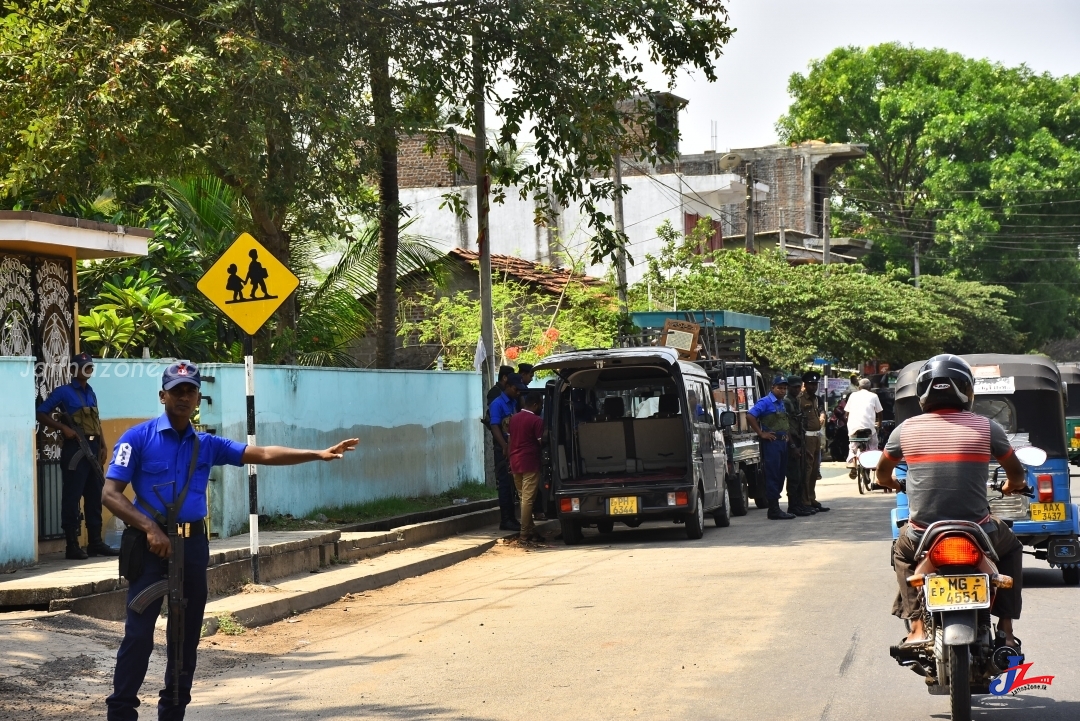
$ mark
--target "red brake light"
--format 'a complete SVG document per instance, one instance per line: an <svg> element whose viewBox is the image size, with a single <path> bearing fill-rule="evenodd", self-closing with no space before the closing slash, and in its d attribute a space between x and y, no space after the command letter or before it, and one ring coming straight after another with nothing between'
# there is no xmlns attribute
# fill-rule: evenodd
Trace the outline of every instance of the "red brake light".
<svg viewBox="0 0 1080 721"><path fill-rule="evenodd" d="M1038 498L1039 502L1045 503L1053 501L1054 494L1053 489L1053 478L1050 474L1037 475L1037 482Z"/></svg>
<svg viewBox="0 0 1080 721"><path fill-rule="evenodd" d="M962 536L947 536L938 540L931 550L929 556L932 563L936 566L967 565L975 565L982 559L982 553L969 538Z"/></svg>
<svg viewBox="0 0 1080 721"><path fill-rule="evenodd" d="M688 505L688 494L685 492L676 492L675 495L676 505Z"/></svg>
<svg viewBox="0 0 1080 721"><path fill-rule="evenodd" d="M572 512L572 503L570 498L564 498L560 500L560 511L564 513L568 513Z"/></svg>

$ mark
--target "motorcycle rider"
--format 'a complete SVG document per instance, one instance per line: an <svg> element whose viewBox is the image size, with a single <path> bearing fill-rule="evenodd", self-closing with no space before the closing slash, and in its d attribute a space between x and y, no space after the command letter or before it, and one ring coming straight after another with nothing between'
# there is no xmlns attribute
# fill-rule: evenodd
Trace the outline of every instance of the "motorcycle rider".
<svg viewBox="0 0 1080 721"><path fill-rule="evenodd" d="M1013 588L998 590L991 613L999 618L998 628L1005 636L1006 645L1020 648L1013 634L1013 620L1020 618L1022 581L1022 545L1004 522L991 516L986 491L991 455L998 460L1008 479L1002 490L1006 495L1027 489L1025 470L1013 451L1004 428L992 420L971 412L974 396L974 380L969 364L957 356L945 354L933 357L924 364L916 380L916 390L923 414L906 420L894 429L876 470L878 485L907 492L910 514L908 523L901 529L892 556L900 591L893 613L910 622L910 632L903 645L917 645L928 641L924 620L924 599L920 589L909 587L906 579L914 573L916 549L927 526L937 521L960 520L978 523L986 532L999 558L999 571L1013 578ZM902 459L907 462L906 490L893 477L893 471Z"/></svg>

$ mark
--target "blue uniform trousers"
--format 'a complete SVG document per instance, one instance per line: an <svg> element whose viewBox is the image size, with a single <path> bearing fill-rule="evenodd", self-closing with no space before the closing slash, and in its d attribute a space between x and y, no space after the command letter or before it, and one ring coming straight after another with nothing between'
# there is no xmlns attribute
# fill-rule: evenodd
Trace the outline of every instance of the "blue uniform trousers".
<svg viewBox="0 0 1080 721"><path fill-rule="evenodd" d="M761 442L761 446L765 476L766 494L769 503L779 502L784 486L788 460L788 441L786 435L778 435L777 440Z"/></svg>
<svg viewBox="0 0 1080 721"><path fill-rule="evenodd" d="M80 529L80 501L82 501L82 511L91 541L100 536L102 525L102 483L90 464L97 462L96 454L100 451L100 440L87 441L91 451L96 456L90 459L82 457L73 470L69 468L71 460L81 450L78 441L65 441L61 451L60 460L62 479L61 514L61 525L63 529L77 534Z"/></svg>
<svg viewBox="0 0 1080 721"><path fill-rule="evenodd" d="M183 719L186 707L191 699L190 691L196 664L196 653L201 633L203 614L208 594L207 581L207 569L209 558L208 542L205 536L193 537L185 540L184 588L186 597L183 663L179 706L172 706L172 684L173 654L169 648L165 684L159 695L158 719L171 721ZM155 626L164 598L153 602L142 615L128 609L123 640L119 648L114 676L114 692L106 699L109 721L127 721L137 719L138 693L143 683L154 644ZM129 586L127 599L129 603L137 594L157 581L168 578L168 561L147 551L145 568L141 576Z"/></svg>

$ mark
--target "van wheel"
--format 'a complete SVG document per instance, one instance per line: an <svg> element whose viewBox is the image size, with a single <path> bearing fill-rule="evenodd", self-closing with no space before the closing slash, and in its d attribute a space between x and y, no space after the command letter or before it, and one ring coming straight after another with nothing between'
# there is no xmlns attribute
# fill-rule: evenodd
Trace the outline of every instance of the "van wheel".
<svg viewBox="0 0 1080 721"><path fill-rule="evenodd" d="M756 507L760 509L767 509L769 505L766 490L765 477L762 463L754 466L754 471L751 478L752 484L750 488Z"/></svg>
<svg viewBox="0 0 1080 721"><path fill-rule="evenodd" d="M564 542L568 546L580 544L584 540L580 523L577 521L563 518L565 519L560 519L561 530Z"/></svg>
<svg viewBox="0 0 1080 721"><path fill-rule="evenodd" d="M695 509L685 518L685 528L688 539L693 540L701 539L704 534L704 512L703 493L700 487L698 490Z"/></svg>
<svg viewBox="0 0 1080 721"><path fill-rule="evenodd" d="M748 513L750 500L749 491L747 483L745 470L740 466L736 472L727 478L727 484L730 500L730 514L734 516L743 516Z"/></svg>
<svg viewBox="0 0 1080 721"><path fill-rule="evenodd" d="M609 534L613 532L614 528L614 520L602 520L597 522L597 527L598 531L602 534Z"/></svg>
<svg viewBox="0 0 1080 721"><path fill-rule="evenodd" d="M1080 567L1074 567L1062 568L1062 574L1065 585L1080 585Z"/></svg>
<svg viewBox="0 0 1080 721"><path fill-rule="evenodd" d="M723 505L714 511L713 515L715 526L721 528L730 526L730 521L729 510L731 501L728 489L725 487L723 494Z"/></svg>

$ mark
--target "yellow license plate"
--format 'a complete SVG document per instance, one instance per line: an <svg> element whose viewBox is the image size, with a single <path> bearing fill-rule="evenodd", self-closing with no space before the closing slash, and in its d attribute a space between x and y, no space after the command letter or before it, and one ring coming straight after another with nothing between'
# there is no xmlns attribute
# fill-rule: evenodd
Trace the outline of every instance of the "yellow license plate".
<svg viewBox="0 0 1080 721"><path fill-rule="evenodd" d="M638 513L638 501L637 497L613 497L609 499L609 507L608 511L610 515L633 515Z"/></svg>
<svg viewBox="0 0 1080 721"><path fill-rule="evenodd" d="M1032 521L1062 521L1066 520L1065 503L1031 503L1030 508Z"/></svg>
<svg viewBox="0 0 1080 721"><path fill-rule="evenodd" d="M1080 438L1074 437L1070 439L1070 445L1071 449L1080 449Z"/></svg>
<svg viewBox="0 0 1080 721"><path fill-rule="evenodd" d="M957 610L989 607L988 575L973 575L969 576L927 576L925 585L926 605L929 610Z"/></svg>

